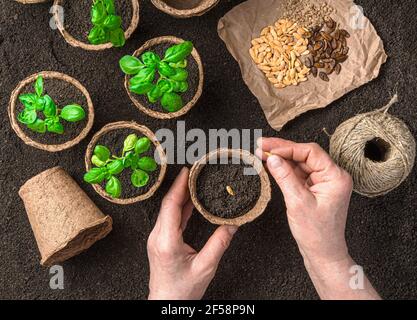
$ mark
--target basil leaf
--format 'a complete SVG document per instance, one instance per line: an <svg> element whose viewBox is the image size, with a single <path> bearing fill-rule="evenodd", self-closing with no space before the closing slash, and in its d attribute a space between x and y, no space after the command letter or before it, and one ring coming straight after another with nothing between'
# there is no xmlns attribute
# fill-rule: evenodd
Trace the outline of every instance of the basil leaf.
<svg viewBox="0 0 417 320"><path fill-rule="evenodd" d="M101 2L95 2L92 7L91 12L91 21L95 26L100 25L103 23L107 16L107 11L105 5Z"/></svg>
<svg viewBox="0 0 417 320"><path fill-rule="evenodd" d="M138 141L138 138L136 134L130 134L124 141L123 153L125 153L134 149L137 141Z"/></svg>
<svg viewBox="0 0 417 320"><path fill-rule="evenodd" d="M149 67L155 67L161 61L159 56L152 52L144 52L146 53L142 54L141 58L144 64Z"/></svg>
<svg viewBox="0 0 417 320"><path fill-rule="evenodd" d="M84 181L91 184L99 184L103 182L106 176L107 172L104 168L92 168L91 170L87 172L84 176Z"/></svg>
<svg viewBox="0 0 417 320"><path fill-rule="evenodd" d="M131 176L131 181L132 185L138 188L147 185L149 181L149 176L146 172L137 169L137 170L134 171Z"/></svg>
<svg viewBox="0 0 417 320"><path fill-rule="evenodd" d="M135 147L135 153L138 155L146 152L150 149L151 145L151 143L150 139L146 137L142 137L136 142Z"/></svg>
<svg viewBox="0 0 417 320"><path fill-rule="evenodd" d="M103 0L103 3L105 7L107 12L109 15L113 15L116 14L115 3L114 5L114 0Z"/></svg>
<svg viewBox="0 0 417 320"><path fill-rule="evenodd" d="M180 83L179 92L184 93L188 90L189 86L187 81L183 81L181 82Z"/></svg>
<svg viewBox="0 0 417 320"><path fill-rule="evenodd" d="M37 111L43 111L45 103L45 99L42 97L38 97L35 102L33 106Z"/></svg>
<svg viewBox="0 0 417 320"><path fill-rule="evenodd" d="M94 149L94 155L96 155L101 161L105 162L110 158L111 154L110 150L106 147L101 145L96 145Z"/></svg>
<svg viewBox="0 0 417 320"><path fill-rule="evenodd" d="M109 35L109 39L111 43L112 43L114 47L120 47L124 46L126 41L124 32L121 28L117 28L117 29L110 31Z"/></svg>
<svg viewBox="0 0 417 320"><path fill-rule="evenodd" d="M180 44L176 45L175 45L167 49L165 56L164 61L168 62L175 63L183 61L186 57L190 55L193 49L193 45L191 41L186 41Z"/></svg>
<svg viewBox="0 0 417 320"><path fill-rule="evenodd" d="M145 157L140 158L138 163L138 167L143 170L147 172L151 172L155 171L158 167L157 163L156 162L153 158L145 156Z"/></svg>
<svg viewBox="0 0 417 320"><path fill-rule="evenodd" d="M112 15L110 15L106 17L103 23L103 27L108 29L109 30L114 30L121 27L122 20L120 16Z"/></svg>
<svg viewBox="0 0 417 320"><path fill-rule="evenodd" d="M19 95L19 99L21 103L26 107L24 108L31 109L35 109L34 105L37 98L36 94L30 93L26 94Z"/></svg>
<svg viewBox="0 0 417 320"><path fill-rule="evenodd" d="M153 86L152 91L151 89L148 93L147 91L147 96L150 103L155 103L161 98L163 94L158 86Z"/></svg>
<svg viewBox="0 0 417 320"><path fill-rule="evenodd" d="M43 112L46 118L47 117L51 117L56 116L57 112L57 109L55 104L51 97L49 95L45 95L44 98L44 105Z"/></svg>
<svg viewBox="0 0 417 320"><path fill-rule="evenodd" d="M113 161L108 164L107 165L108 172L113 175L117 175L121 173L124 169L124 165L122 160L121 160L118 159Z"/></svg>
<svg viewBox="0 0 417 320"><path fill-rule="evenodd" d="M188 78L188 71L184 69L175 69L176 73L173 75L169 77L171 79L175 81L186 81Z"/></svg>
<svg viewBox="0 0 417 320"><path fill-rule="evenodd" d="M130 85L136 85L140 83L151 83L154 81L155 77L155 69L153 68L144 68L140 70L136 76L132 77L129 81Z"/></svg>
<svg viewBox="0 0 417 320"><path fill-rule="evenodd" d="M97 155L93 155L91 159L91 162L97 167L101 168L106 166L106 162L101 160L100 159Z"/></svg>
<svg viewBox="0 0 417 320"><path fill-rule="evenodd" d="M135 93L139 95L146 94L152 90L155 86L154 84L150 83L138 83L140 84L130 86L130 91Z"/></svg>
<svg viewBox="0 0 417 320"><path fill-rule="evenodd" d="M53 123L49 124L46 125L48 133L49 132L60 134L63 134L64 132L64 128L62 124L58 122Z"/></svg>
<svg viewBox="0 0 417 320"><path fill-rule="evenodd" d="M35 110L28 110L26 109L19 113L17 117L18 121L24 124L28 124L26 125L33 124L37 119L37 114Z"/></svg>
<svg viewBox="0 0 417 320"><path fill-rule="evenodd" d="M173 88L171 81L164 79L162 79L158 81L157 85L161 92L163 94L167 92L171 92Z"/></svg>
<svg viewBox="0 0 417 320"><path fill-rule="evenodd" d="M121 195L122 189L120 180L114 176L113 176L107 181L105 189L108 194L112 197L115 198L119 198Z"/></svg>
<svg viewBox="0 0 417 320"><path fill-rule="evenodd" d="M162 96L161 103L162 107L169 112L175 112L179 110L183 107L183 102L181 96L173 92L167 92Z"/></svg>
<svg viewBox="0 0 417 320"><path fill-rule="evenodd" d="M105 29L99 26L94 26L96 27L93 27L88 36L88 39L91 44L96 45L103 44L108 42L108 35Z"/></svg>
<svg viewBox="0 0 417 320"><path fill-rule="evenodd" d="M145 67L145 66L137 57L127 55L120 59L119 64L119 65L121 69L125 74L132 75L139 73L139 71Z"/></svg>
<svg viewBox="0 0 417 320"><path fill-rule="evenodd" d="M176 70L170 66L169 65L169 64L165 62L161 62L160 64L159 62L158 69L160 74L166 77L168 77L172 76L176 74Z"/></svg>
<svg viewBox="0 0 417 320"><path fill-rule="evenodd" d="M185 59L179 62L175 63L172 62L168 64L170 65L170 66L174 68L181 68L183 69L187 67L188 63L189 62Z"/></svg>
<svg viewBox="0 0 417 320"><path fill-rule="evenodd" d="M28 124L27 123L27 127L33 131L37 132L38 133L44 133L46 132L46 128L45 121L41 119L36 119L34 123Z"/></svg>
<svg viewBox="0 0 417 320"><path fill-rule="evenodd" d="M34 88L37 96L40 97L41 97L43 93L44 87L43 77L39 75L36 80Z"/></svg>
<svg viewBox="0 0 417 320"><path fill-rule="evenodd" d="M60 117L69 122L77 122L83 120L86 116L85 110L80 106L75 104L70 105L66 106L61 110Z"/></svg>
<svg viewBox="0 0 417 320"><path fill-rule="evenodd" d="M128 168L131 167L132 163L133 152L128 152L125 156L122 161L123 161L123 164L124 168Z"/></svg>

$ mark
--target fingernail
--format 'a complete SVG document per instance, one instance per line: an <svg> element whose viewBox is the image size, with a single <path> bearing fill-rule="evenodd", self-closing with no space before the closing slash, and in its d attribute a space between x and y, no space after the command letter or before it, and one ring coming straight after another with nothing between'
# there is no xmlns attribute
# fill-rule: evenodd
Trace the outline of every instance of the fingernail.
<svg viewBox="0 0 417 320"><path fill-rule="evenodd" d="M227 226L227 229L230 235L232 236L238 231L238 227L234 226Z"/></svg>
<svg viewBox="0 0 417 320"><path fill-rule="evenodd" d="M282 159L279 157L275 155L273 155L267 158L269 159L267 160L268 164L271 168L276 169L282 166Z"/></svg>

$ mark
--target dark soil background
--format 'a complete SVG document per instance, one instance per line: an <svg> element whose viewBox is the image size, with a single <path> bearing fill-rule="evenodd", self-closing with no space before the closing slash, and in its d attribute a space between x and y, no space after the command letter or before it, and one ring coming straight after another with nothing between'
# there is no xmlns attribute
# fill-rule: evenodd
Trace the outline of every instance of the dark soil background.
<svg viewBox="0 0 417 320"><path fill-rule="evenodd" d="M260 196L260 191L261 185L259 175L251 175L245 174L245 169L254 168L242 162L240 163L230 159L228 164L208 164L203 167L197 179L197 193L199 200L204 208L212 214L220 217L229 219L238 217L248 212L254 207ZM227 185L232 188L234 195L230 195L227 190Z"/></svg>
<svg viewBox="0 0 417 320"><path fill-rule="evenodd" d="M88 105L86 97L83 95L81 91L71 84L65 81L56 79L44 79L44 94L48 94L55 103L58 109L61 109L68 105L77 104L81 106L85 111L86 116L83 120L76 122L68 122L61 118L61 123L64 127L64 134L59 134L48 132L41 134L30 130L26 125L19 123L20 126L25 133L27 135L33 140L44 144L53 145L63 144L68 141L75 139L85 127L88 121L89 116L88 111ZM21 94L34 93L34 83L30 83L22 89ZM15 112L16 118L20 112L24 110L23 104L18 100ZM42 112L38 111L38 117L45 120L45 117Z"/></svg>
<svg viewBox="0 0 417 320"><path fill-rule="evenodd" d="M124 170L121 174L117 176L121 182L122 186L122 191L121 198L124 199L132 198L148 192L151 187L155 184L158 179L160 172L159 166L155 172L149 173L149 182L145 187L137 188L131 184L131 175L133 171L129 168ZM130 129L120 129L111 131L104 135L98 140L97 145L102 145L108 147L113 155L120 157L123 151L124 140L131 134L135 133L139 139L143 137L143 134L141 132ZM146 156L154 158L155 149L152 143L150 150L140 155L141 157ZM102 185L103 189L105 189L105 181Z"/></svg>
<svg viewBox="0 0 417 320"><path fill-rule="evenodd" d="M415 88L417 69L417 32L413 22L417 13L417 1L358 0L384 41L389 58L378 79L354 91L325 109L310 112L294 120L278 134L269 127L257 102L242 80L239 68L217 35L217 21L240 1L222 0L218 6L204 16L185 20L177 20L156 10L149 1L141 1L141 25L124 48L95 53L70 47L58 32L49 28L49 4L35 5L22 5L10 0L2 0L0 4L0 100L1 104L0 149L0 298L48 299L145 299L148 293L148 266L146 250L146 240L153 226L163 196L180 170L181 165L171 165L162 187L151 200L125 207L114 205L99 197L91 187L82 182L84 153L91 136L110 121L134 120L155 130L163 127L176 129L176 120L168 121L154 120L139 112L130 101L123 87L124 75L118 69L118 61L124 54L130 54L150 38L165 35L174 35L193 41L204 61L206 80L203 94L197 106L184 118L187 129L201 128L206 131L210 128L262 128L265 135L279 136L298 141L315 141L328 149L328 137L321 131L324 126L331 132L342 122L358 113L373 110L386 104L396 88L401 101L390 110L406 122L415 135L417 128L417 92ZM314 299L318 297L304 268L302 259L288 227L282 195L274 185L273 199L263 216L239 230L221 263L216 276L205 297L209 299ZM65 263L65 290L49 289L49 270L39 265L39 254L18 190L25 181L40 172L57 165L62 166L74 177L102 210L114 218L114 231L86 252ZM400 188L381 198L369 199L353 194L347 228L347 237L351 255L364 268L377 289L385 299L417 299L417 175L415 170ZM92 96L96 112L96 119L92 132L80 145L58 154L52 154L25 146L11 129L7 115L7 105L12 91L20 80L40 70L57 70L73 76L86 86ZM215 228L195 213L186 234L187 241L199 249Z"/></svg>

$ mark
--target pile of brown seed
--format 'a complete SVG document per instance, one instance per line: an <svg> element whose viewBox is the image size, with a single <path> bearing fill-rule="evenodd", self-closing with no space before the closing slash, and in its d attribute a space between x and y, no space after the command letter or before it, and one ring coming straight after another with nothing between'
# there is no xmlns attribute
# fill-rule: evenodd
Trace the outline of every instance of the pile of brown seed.
<svg viewBox="0 0 417 320"><path fill-rule="evenodd" d="M326 17L324 23L319 27L315 27L312 31L312 35L309 39L310 41L308 46L309 54L303 57L303 62L311 71L314 77L318 76L325 81L329 81L329 75L333 73L340 74L342 68L341 64L348 59L349 48L347 44L347 39L351 36L346 30L338 28L336 22L329 17Z"/></svg>
<svg viewBox="0 0 417 320"><path fill-rule="evenodd" d="M315 4L310 0L287 0L284 5L283 14L283 18L295 21L301 26L305 27L310 28L320 25L324 22L325 17L329 16L336 11L332 6L325 2L320 1Z"/></svg>
<svg viewBox="0 0 417 320"><path fill-rule="evenodd" d="M269 26L263 29L260 37L252 40L252 46L250 49L250 55L260 70L264 72L270 82L277 88L281 89L293 85L295 86L302 82L307 81L307 76L311 71L301 61L301 56L309 54L307 47L309 45L308 38L312 35L307 28L302 28L292 21L283 19L276 22L274 26Z"/></svg>

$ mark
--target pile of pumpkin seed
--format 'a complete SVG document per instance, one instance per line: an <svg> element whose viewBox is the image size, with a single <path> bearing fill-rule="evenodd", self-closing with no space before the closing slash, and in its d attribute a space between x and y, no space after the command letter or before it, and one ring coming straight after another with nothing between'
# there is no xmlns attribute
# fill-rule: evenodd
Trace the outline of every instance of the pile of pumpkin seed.
<svg viewBox="0 0 417 320"><path fill-rule="evenodd" d="M253 39L250 54L253 60L260 70L264 72L269 81L279 90L291 86L297 86L302 82L307 81L310 74L325 81L330 81L329 75L334 74L339 75L342 70L342 64L348 59L349 49L347 42L350 35L346 30L340 28L330 16L336 10L328 4L323 2L316 5L309 0L287 0L283 17L273 25L265 27L258 38Z"/></svg>

